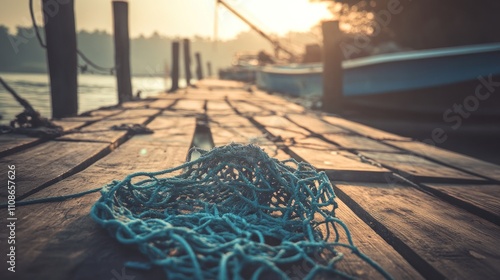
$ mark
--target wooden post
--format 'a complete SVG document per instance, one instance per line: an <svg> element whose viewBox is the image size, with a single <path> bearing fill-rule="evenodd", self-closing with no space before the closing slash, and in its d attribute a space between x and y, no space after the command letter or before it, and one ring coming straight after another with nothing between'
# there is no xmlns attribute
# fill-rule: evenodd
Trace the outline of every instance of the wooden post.
<svg viewBox="0 0 500 280"><path fill-rule="evenodd" d="M324 43L323 52L323 102L322 106L324 111L331 112L340 110L342 108L343 98L343 80L342 57L340 46L341 34L338 21L322 21L323 45Z"/></svg>
<svg viewBox="0 0 500 280"><path fill-rule="evenodd" d="M179 58L180 44L178 41L174 41L173 43L172 41L172 59L171 78L172 84L171 89L167 92L173 92L179 89Z"/></svg>
<svg viewBox="0 0 500 280"><path fill-rule="evenodd" d="M77 43L75 27L74 4L73 0L63 4L54 3L54 1L48 0L43 0L42 5L45 9L44 15L45 23L45 33L47 49L48 68L50 77L51 93L52 117L57 118L72 116L78 114L77 79Z"/></svg>
<svg viewBox="0 0 500 280"><path fill-rule="evenodd" d="M183 41L184 53L184 57L185 73L185 77L187 85L188 86L192 85L191 84L190 81L192 76L191 71L191 60L190 47L190 43L189 39L184 39Z"/></svg>
<svg viewBox="0 0 500 280"><path fill-rule="evenodd" d="M212 77L212 66L211 62L207 62L207 71L208 77Z"/></svg>
<svg viewBox="0 0 500 280"><path fill-rule="evenodd" d="M202 80L203 78L202 64L201 60L201 56L200 52L196 52L195 54L196 60L196 75L198 80Z"/></svg>
<svg viewBox="0 0 500 280"><path fill-rule="evenodd" d="M128 3L123 1L113 1L114 29L115 53L115 63L117 83L119 104L132 99L131 73L130 64L130 46L128 20Z"/></svg>

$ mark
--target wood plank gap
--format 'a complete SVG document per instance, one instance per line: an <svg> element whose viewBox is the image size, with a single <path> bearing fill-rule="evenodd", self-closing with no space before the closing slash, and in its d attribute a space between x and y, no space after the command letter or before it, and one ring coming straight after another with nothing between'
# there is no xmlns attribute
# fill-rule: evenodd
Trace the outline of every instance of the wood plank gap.
<svg viewBox="0 0 500 280"><path fill-rule="evenodd" d="M400 239L396 236L384 225L376 219L349 196L333 184L332 185L336 194L350 209L376 232L380 236L389 244L394 247L397 252L411 265L427 279L446 279L445 275L442 274L420 256Z"/></svg>
<svg viewBox="0 0 500 280"><path fill-rule="evenodd" d="M37 192L46 188L60 181L80 172L84 170L99 160L103 158L109 154L118 147L124 143L134 135L127 131L126 133L115 142L110 144L105 148L98 152L94 155L75 166L58 176L45 182L22 195L19 195L17 199L19 200L23 200ZM159 110L157 113L149 117L143 124L146 125L153 121L157 116L161 114L162 110Z"/></svg>
<svg viewBox="0 0 500 280"><path fill-rule="evenodd" d="M482 184L488 184L492 183L482 180L459 178L443 178L428 176L420 176L414 175L402 170L382 163L368 156L360 155L358 150L354 149L345 149L350 153L364 160L366 163L385 168L403 177L407 180L416 185L419 185L418 182L425 183L423 182L436 183L465 184L469 183ZM340 146L343 146L338 143L327 138L320 134L316 133L307 127L299 124L295 122L287 116L285 116L286 119L298 126L310 132L311 134L325 142ZM405 153L405 150L396 147L404 153L394 153L403 155L409 153ZM372 139L382 144L386 143L376 139ZM419 155L415 154L415 157L424 158ZM460 171L462 171L452 167L450 168ZM430 161L438 164L438 162ZM467 172L470 176L475 174L470 174ZM367 136L361 135L365 138Z"/></svg>
<svg viewBox="0 0 500 280"><path fill-rule="evenodd" d="M493 223L500 226L500 216L487 210L477 206L464 200L444 192L432 187L425 184L420 184L420 187L424 189L445 201L451 204L467 211L477 216Z"/></svg>
<svg viewBox="0 0 500 280"><path fill-rule="evenodd" d="M490 181L487 183L500 184L500 180L497 180L493 178L468 170L458 166L447 163L443 161L441 161L433 157L428 156L422 153L415 152L408 149L405 149L384 141L384 143L388 145L401 150L405 152L425 159L432 162L451 168L455 169L467 174L482 178L485 180ZM391 142L395 142L397 141L391 140Z"/></svg>
<svg viewBox="0 0 500 280"><path fill-rule="evenodd" d="M79 164L71 168L62 174L36 187L22 195L15 198L18 200L23 200L32 195L50 186L71 176L84 170L100 159L104 157L110 153L113 149L112 145L110 145L104 149L103 149L96 154L85 160Z"/></svg>

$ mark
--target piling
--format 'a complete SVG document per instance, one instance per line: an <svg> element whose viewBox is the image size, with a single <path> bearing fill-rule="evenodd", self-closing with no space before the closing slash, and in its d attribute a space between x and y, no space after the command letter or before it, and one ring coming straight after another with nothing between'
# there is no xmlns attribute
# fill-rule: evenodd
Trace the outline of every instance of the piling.
<svg viewBox="0 0 500 280"><path fill-rule="evenodd" d="M212 77L212 65L210 61L208 62L207 63L207 71L208 77Z"/></svg>
<svg viewBox="0 0 500 280"><path fill-rule="evenodd" d="M190 40L188 39L184 39L183 42L184 53L185 77L187 85L187 86L191 85L191 82L190 81L192 76L191 71L191 61L190 44Z"/></svg>
<svg viewBox="0 0 500 280"><path fill-rule="evenodd" d="M342 53L340 48L341 34L338 21L322 21L323 45L323 110L329 112L339 111L342 107L343 99L343 80L342 57Z"/></svg>
<svg viewBox="0 0 500 280"><path fill-rule="evenodd" d="M49 74L50 78L51 92L52 118L59 118L71 116L78 114L77 79L77 73L78 69L77 58L77 43L75 27L74 4L73 0L67 1L67 3L61 4L56 3L52 0L43 0L42 3L44 10L45 28L45 33Z"/></svg>
<svg viewBox="0 0 500 280"><path fill-rule="evenodd" d="M121 103L132 100L131 70L130 67L130 42L129 35L128 12L128 2L120 1L113 1L114 29L115 53L115 63L119 104Z"/></svg>
<svg viewBox="0 0 500 280"><path fill-rule="evenodd" d="M174 41L173 43L172 41L172 58L171 77L172 85L170 90L169 91L169 92L173 92L179 89L179 62L180 44L178 41Z"/></svg>
<svg viewBox="0 0 500 280"><path fill-rule="evenodd" d="M196 52L195 54L196 60L196 75L198 80L202 80L203 78L203 74L202 65L201 56L200 52Z"/></svg>

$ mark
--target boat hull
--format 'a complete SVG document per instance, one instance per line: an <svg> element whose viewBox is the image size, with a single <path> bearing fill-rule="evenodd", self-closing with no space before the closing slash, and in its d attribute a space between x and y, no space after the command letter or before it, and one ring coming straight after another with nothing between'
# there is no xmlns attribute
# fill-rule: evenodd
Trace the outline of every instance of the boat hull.
<svg viewBox="0 0 500 280"><path fill-rule="evenodd" d="M343 62L343 93L346 100L369 106L384 108L400 106L423 109L430 107L440 107L457 102L469 95L474 95L476 87L480 85L482 81L495 77L493 81L500 82L500 51L500 44L491 44L482 46L464 47L376 56L351 60ZM309 64L307 65L296 65L265 67L257 72L257 87L270 92L277 92L297 96L322 96L323 81L321 64ZM500 88L498 88L494 95L500 95ZM435 102L440 106L429 106ZM451 96L444 96L449 92Z"/></svg>

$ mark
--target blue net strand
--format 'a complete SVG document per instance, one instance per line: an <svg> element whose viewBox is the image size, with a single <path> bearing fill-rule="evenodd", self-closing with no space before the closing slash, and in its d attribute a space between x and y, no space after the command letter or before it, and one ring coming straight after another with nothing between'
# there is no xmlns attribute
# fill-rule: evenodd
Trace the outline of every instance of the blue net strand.
<svg viewBox="0 0 500 280"><path fill-rule="evenodd" d="M140 172L129 175L122 181L114 181L103 187L100 198L91 209L91 217L121 243L137 246L142 253L148 257L149 263L129 263L132 268L162 267L168 279L289 279L294 276L294 268L305 266L310 268L299 278L312 279L321 275L335 275L348 278L354 278L336 267L345 255L337 249L344 247L380 272L386 278L392 278L380 266L359 251L354 245L346 225L334 215L337 205L332 185L324 172L318 172L309 164L292 160L280 161L270 157L259 146L234 143L207 151L192 149L189 154L198 151L201 155L198 159L187 162L177 167L157 172ZM341 232L347 237L347 243L340 242ZM313 255L327 256L321 260Z"/></svg>

